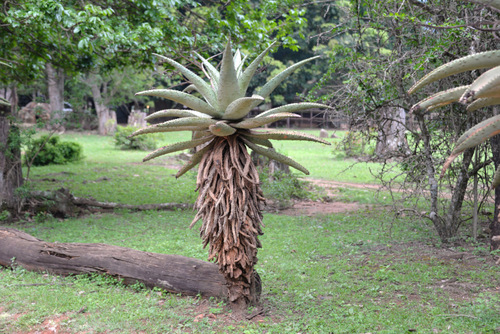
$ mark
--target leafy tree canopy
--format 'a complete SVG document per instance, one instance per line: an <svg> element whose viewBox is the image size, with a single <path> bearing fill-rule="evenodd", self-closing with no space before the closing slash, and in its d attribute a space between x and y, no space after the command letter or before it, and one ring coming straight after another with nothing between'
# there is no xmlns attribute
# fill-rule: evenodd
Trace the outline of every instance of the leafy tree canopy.
<svg viewBox="0 0 500 334"><path fill-rule="evenodd" d="M298 30L304 24L303 11L296 7L298 0L275 1L270 0L257 2L240 0L225 2L182 0L144 0L124 1L99 0L91 1L45 0L23 0L19 1L5 1L0 15L0 59L13 64L12 68L2 68L0 74L3 81L29 82L42 74L46 61L70 73L75 73L99 70L105 72L131 64L137 67L154 64L153 52L172 55L177 58L186 56L193 50L214 52L221 49L230 34L235 43L247 49L263 49L271 39L279 39L286 47L297 48L295 40L288 35L294 30Z"/></svg>

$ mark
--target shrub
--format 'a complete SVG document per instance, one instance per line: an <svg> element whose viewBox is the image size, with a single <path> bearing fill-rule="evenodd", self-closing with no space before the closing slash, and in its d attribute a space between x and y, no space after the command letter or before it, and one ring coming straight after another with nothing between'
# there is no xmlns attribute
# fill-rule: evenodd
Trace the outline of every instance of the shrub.
<svg viewBox="0 0 500 334"><path fill-rule="evenodd" d="M299 179L296 175L277 170L270 174L268 167L259 171L259 176L263 193L266 198L276 201L279 208L284 208L290 206L292 199L304 199L313 197L313 194L308 189L308 183Z"/></svg>
<svg viewBox="0 0 500 334"><path fill-rule="evenodd" d="M345 134L343 139L335 147L334 151L333 151L337 158L357 158L370 156L374 155L375 147L374 143L368 140L360 133L354 131L350 131Z"/></svg>
<svg viewBox="0 0 500 334"><path fill-rule="evenodd" d="M130 126L123 127L118 125L114 136L115 146L121 149L144 150L151 150L157 148L157 137L153 135L143 136L138 136L131 138L128 137L138 128Z"/></svg>
<svg viewBox="0 0 500 334"><path fill-rule="evenodd" d="M98 123L97 116L93 114L86 112L67 112L64 117L64 125L67 130L83 131L92 130L96 130L98 127Z"/></svg>
<svg viewBox="0 0 500 334"><path fill-rule="evenodd" d="M51 164L65 164L69 162L77 161L83 158L82 153L83 149L81 145L75 142L61 142L59 136L53 136L45 135L28 143L28 147L25 156L25 163L31 164L34 166L43 166Z"/></svg>

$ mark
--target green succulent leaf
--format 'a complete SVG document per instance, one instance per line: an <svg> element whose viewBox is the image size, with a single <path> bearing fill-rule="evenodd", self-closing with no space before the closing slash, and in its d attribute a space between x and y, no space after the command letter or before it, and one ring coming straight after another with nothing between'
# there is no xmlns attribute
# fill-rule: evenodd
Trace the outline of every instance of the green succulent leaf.
<svg viewBox="0 0 500 334"><path fill-rule="evenodd" d="M237 75L236 70L234 66L233 58L231 52L231 44L232 43L228 42L224 51L221 66L219 82L217 94L218 106L218 110L221 114L225 111L229 104L231 104L235 100L243 96L240 93Z"/></svg>
<svg viewBox="0 0 500 334"><path fill-rule="evenodd" d="M277 42L273 42L273 43L254 59L251 63L244 71L239 78L239 83L240 93L243 97L245 95L248 88L249 84L255 73L259 65L262 61L266 55L272 48L276 43Z"/></svg>
<svg viewBox="0 0 500 334"><path fill-rule="evenodd" d="M174 152L192 148L203 144L213 139L215 136L207 136L189 141L181 142L165 146L154 151L143 159L143 162L150 160L159 156Z"/></svg>
<svg viewBox="0 0 500 334"><path fill-rule="evenodd" d="M303 110L314 108L329 108L331 107L321 104L317 103L313 103L304 102L300 103L295 103L282 106L270 109L256 116L256 118L271 116L271 115L284 112L288 112L291 113Z"/></svg>
<svg viewBox="0 0 500 334"><path fill-rule="evenodd" d="M478 110L478 109L494 105L500 104L500 97L494 97L492 98L481 98L476 100L467 106L467 111L472 112Z"/></svg>
<svg viewBox="0 0 500 334"><path fill-rule="evenodd" d="M232 120L238 120L243 118L248 115L252 108L254 103L259 103L265 100L262 97L257 95L253 95L252 97L244 97L237 99L230 104L228 106L223 116L223 119Z"/></svg>
<svg viewBox="0 0 500 334"><path fill-rule="evenodd" d="M301 116L297 114L289 113L281 113L275 114L267 117L253 118L249 118L237 123L231 125L234 127L241 129L250 129L255 128L278 121L284 119L292 117L295 118L300 118Z"/></svg>
<svg viewBox="0 0 500 334"><path fill-rule="evenodd" d="M212 142L195 153L194 153L188 162L180 169L176 175L176 178L178 178L194 167L200 163L202 159L204 154L213 148L213 142Z"/></svg>
<svg viewBox="0 0 500 334"><path fill-rule="evenodd" d="M167 99L183 104L189 108L208 115L215 117L220 117L223 113L216 112L218 111L206 102L192 95L182 92L176 90L166 89L156 89L154 90L143 91L135 94L143 96L142 95L159 97Z"/></svg>
<svg viewBox="0 0 500 334"><path fill-rule="evenodd" d="M5 99L0 97L0 105L10 106L11 105L8 100Z"/></svg>
<svg viewBox="0 0 500 334"><path fill-rule="evenodd" d="M217 102L215 94L212 88L208 85L206 81L196 74L182 65L170 58L156 54L155 55L174 67L178 70L195 86L197 91L201 94L210 105L215 106Z"/></svg>
<svg viewBox="0 0 500 334"><path fill-rule="evenodd" d="M182 127L186 126L195 127L201 129L208 129L209 126L216 123L217 121L213 119L209 118L191 117L183 117L185 118L180 118L172 120L157 124L154 126L165 128L169 128Z"/></svg>
<svg viewBox="0 0 500 334"><path fill-rule="evenodd" d="M410 112L414 112L422 110L427 111L431 110L434 107L439 107L447 105L453 102L457 102L461 97L466 90L467 90L468 86L462 86L454 88L448 90L439 92L421 101L420 101L411 108Z"/></svg>
<svg viewBox="0 0 500 334"><path fill-rule="evenodd" d="M411 94L423 87L437 80L456 74L477 69L488 68L500 65L500 50L495 50L475 54L464 57L445 64L437 68L425 76L409 89L408 93Z"/></svg>
<svg viewBox="0 0 500 334"><path fill-rule="evenodd" d="M202 131L206 129L208 127L204 126L200 127L201 126L189 126L165 127L161 127L157 125L152 125L138 130L131 134L128 138L131 138L136 136L139 135L151 133L162 133L166 132L187 131Z"/></svg>
<svg viewBox="0 0 500 334"><path fill-rule="evenodd" d="M309 175L309 171L304 167L297 162L288 157L277 152L272 149L267 149L259 146L246 139L245 137L242 137L248 147L257 153L265 156L269 158L285 164L290 166L302 172L307 175Z"/></svg>
<svg viewBox="0 0 500 334"><path fill-rule="evenodd" d="M316 56L301 61L289 67L278 74L274 77L261 88L257 94L263 97L263 98L267 98L277 86L287 78L295 71L309 62L316 59L320 58L320 56Z"/></svg>
<svg viewBox="0 0 500 334"><path fill-rule="evenodd" d="M264 139L275 140L292 140L311 141L325 144L326 145L331 145L331 143L327 141L312 135L307 134L293 131L279 131L275 130L265 131L260 131L250 130L242 134L248 138L248 137Z"/></svg>
<svg viewBox="0 0 500 334"><path fill-rule="evenodd" d="M500 133L500 115L497 115L486 120L478 124L471 128L467 131L457 140L457 144L455 148L445 162L443 168L441 175L443 175L453 160L464 151L469 148L476 146L482 143L491 137L495 135Z"/></svg>
<svg viewBox="0 0 500 334"><path fill-rule="evenodd" d="M223 121L220 121L215 124L211 125L209 128L209 130L213 135L223 137L231 135L235 133L236 129L227 124Z"/></svg>
<svg viewBox="0 0 500 334"><path fill-rule="evenodd" d="M465 103L469 103L476 99L480 98L495 97L500 97L500 65L487 71L477 78L468 88L464 93L459 102Z"/></svg>
<svg viewBox="0 0 500 334"><path fill-rule="evenodd" d="M269 148L273 148L272 142L267 139L258 137L254 137L250 136L246 133L241 133L242 136L246 138L245 139L257 145L264 146Z"/></svg>
<svg viewBox="0 0 500 334"><path fill-rule="evenodd" d="M209 118L211 117L207 115L193 110L179 109L164 109L166 110L161 110L149 115L144 119L150 121L148 120L164 117L192 117Z"/></svg>
<svg viewBox="0 0 500 334"><path fill-rule="evenodd" d="M495 8L499 10L500 10L500 0L476 0L476 1L484 4Z"/></svg>
<svg viewBox="0 0 500 334"><path fill-rule="evenodd" d="M215 92L216 91L218 86L219 78L220 75L219 72L209 61L199 54L195 52L195 53L202 62L203 69L206 69L207 73L206 73L210 80L214 86L213 88Z"/></svg>
<svg viewBox="0 0 500 334"><path fill-rule="evenodd" d="M243 65L241 53L239 49L238 48L234 54L233 59L234 66L236 70L237 78L241 74L241 70Z"/></svg>

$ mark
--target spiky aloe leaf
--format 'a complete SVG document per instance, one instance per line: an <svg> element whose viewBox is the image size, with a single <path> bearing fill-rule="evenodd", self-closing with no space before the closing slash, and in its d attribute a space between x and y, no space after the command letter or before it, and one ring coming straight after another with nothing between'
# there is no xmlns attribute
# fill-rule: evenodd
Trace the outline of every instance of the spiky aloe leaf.
<svg viewBox="0 0 500 334"><path fill-rule="evenodd" d="M231 44L232 43L228 42L224 51L221 66L218 90L217 92L218 110L221 113L223 113L231 102L238 98L243 97L240 93L237 75L234 65L233 58L231 52Z"/></svg>
<svg viewBox="0 0 500 334"><path fill-rule="evenodd" d="M251 149L257 153L265 156L269 158L285 164L290 166L302 172L307 175L309 175L309 171L304 167L297 162L288 157L277 152L272 149L267 149L254 144L248 140L244 137L242 137L246 145Z"/></svg>
<svg viewBox="0 0 500 334"><path fill-rule="evenodd" d="M220 121L215 124L211 125L209 128L209 130L213 135L223 137L231 135L235 133L237 129L235 129L224 122Z"/></svg>
<svg viewBox="0 0 500 334"><path fill-rule="evenodd" d="M202 131L206 129L208 127L204 126L203 127L197 126L199 127L191 126L185 126L179 127L181 126L173 127L160 127L156 125L153 125L137 130L127 137L130 138L135 137L135 136L144 134L153 133L173 132L178 131Z"/></svg>
<svg viewBox="0 0 500 334"><path fill-rule="evenodd" d="M180 118L172 120L157 124L154 126L165 128L171 128L188 126L191 127L195 127L201 130L204 129L208 129L209 126L216 123L217 121L213 119L209 118L191 117L183 117L185 118Z"/></svg>
<svg viewBox="0 0 500 334"><path fill-rule="evenodd" d="M176 143L169 145L165 146L154 151L148 155L142 161L145 162L152 159L165 154L172 153L178 151L192 148L203 144L213 139L215 137L211 135L212 136L208 136L188 141Z"/></svg>
<svg viewBox="0 0 500 334"><path fill-rule="evenodd" d="M289 113L281 113L275 114L267 117L255 118L249 118L237 123L231 125L235 128L244 129L250 129L259 127L277 121L291 117L296 118L300 118L301 116L297 114Z"/></svg>
<svg viewBox="0 0 500 334"><path fill-rule="evenodd" d="M262 97L257 95L253 95L252 97L244 97L237 99L230 104L228 106L223 116L223 119L232 120L236 120L241 119L248 115L252 108L254 103L259 103L265 100Z"/></svg>
<svg viewBox="0 0 500 334"><path fill-rule="evenodd" d="M284 70L274 77L268 82L256 93L264 98L267 98L278 85L287 78L295 71L307 63L320 57L321 56L316 56L301 61L291 66Z"/></svg>
<svg viewBox="0 0 500 334"><path fill-rule="evenodd" d="M453 160L464 151L469 148L476 146L493 136L500 133L500 115L497 115L486 120L478 124L471 128L462 135L457 141L456 147L454 149L451 154L444 163L443 168L441 175L443 175Z"/></svg>
<svg viewBox="0 0 500 334"><path fill-rule="evenodd" d="M5 99L0 97L0 105L10 106L11 105L8 100Z"/></svg>
<svg viewBox="0 0 500 334"><path fill-rule="evenodd" d="M472 112L478 110L478 109L494 105L500 104L500 97L496 97L498 98L481 98L476 100L467 106L467 111Z"/></svg>
<svg viewBox="0 0 500 334"><path fill-rule="evenodd" d="M206 73L214 87L213 86L214 91L216 91L218 86L219 78L219 71L206 59L202 56L196 52L195 53L202 62L203 68L204 69L206 69L207 73Z"/></svg>
<svg viewBox="0 0 500 334"><path fill-rule="evenodd" d="M468 88L464 93L459 102L465 103L469 103L476 99L480 98L495 97L500 97L500 65L487 71L477 78Z"/></svg>
<svg viewBox="0 0 500 334"><path fill-rule="evenodd" d="M245 62L248 57L246 54L241 61L240 65L236 67L236 71L238 79L238 82L240 82L240 79L243 72L243 69ZM246 92L241 92L241 90L240 89L240 93L243 97L244 96Z"/></svg>
<svg viewBox="0 0 500 334"><path fill-rule="evenodd" d="M500 10L500 1L498 0L476 0L476 1L484 4L495 8L499 10Z"/></svg>
<svg viewBox="0 0 500 334"><path fill-rule="evenodd" d="M458 87L439 92L425 99L418 102L411 108L410 112L414 112L422 110L429 111L432 107L437 106L443 106L449 104L453 102L457 102L466 90L467 90L468 86L462 86Z"/></svg>
<svg viewBox="0 0 500 334"><path fill-rule="evenodd" d="M233 60L234 66L236 70L237 78L241 73L241 69L243 65L242 60L241 53L239 49L237 49L233 56Z"/></svg>
<svg viewBox="0 0 500 334"><path fill-rule="evenodd" d="M206 81L196 74L182 65L170 58L158 54L154 54L159 57L174 67L178 70L195 86L197 91L201 94L210 105L215 106L217 105L217 100L214 92L212 88L208 85Z"/></svg>
<svg viewBox="0 0 500 334"><path fill-rule="evenodd" d="M494 50L471 55L458 59L440 66L425 76L409 89L408 93L411 94L424 86L429 84L437 80L456 74L477 69L488 68L500 65L500 50Z"/></svg>
<svg viewBox="0 0 500 334"><path fill-rule="evenodd" d="M177 178L178 178L194 167L199 164L202 159L204 154L213 148L213 142L212 142L200 150L193 154L189 161L179 170L175 176Z"/></svg>
<svg viewBox="0 0 500 334"><path fill-rule="evenodd" d="M247 133L241 133L242 136L249 141L257 145L264 146L265 146L269 148L273 148L272 142L267 139L263 138L249 136Z"/></svg>
<svg viewBox="0 0 500 334"><path fill-rule="evenodd" d="M153 90L143 91L135 94L143 96L141 95L160 97L174 101L182 104L190 108L208 115L215 117L219 117L223 114L220 113L214 108L206 102L192 95L175 90L165 89L157 89Z"/></svg>
<svg viewBox="0 0 500 334"><path fill-rule="evenodd" d="M166 110L161 110L149 115L144 119L149 121L149 120L162 117L192 117L209 118L211 117L207 115L193 110L179 109L164 109Z"/></svg>
<svg viewBox="0 0 500 334"><path fill-rule="evenodd" d="M313 103L303 102L301 103L297 103L289 104L282 106L270 109L256 116L256 118L265 117L275 114L284 112L288 112L291 113L307 109L316 108L329 108L331 107L321 104L317 103Z"/></svg>
<svg viewBox="0 0 500 334"><path fill-rule="evenodd" d="M276 43L277 42L273 42L273 43L254 59L251 63L244 71L239 78L239 82L240 94L245 95L248 88L249 84L255 73L259 65L263 59L269 51Z"/></svg>
<svg viewBox="0 0 500 334"><path fill-rule="evenodd" d="M327 141L312 135L307 134L293 131L279 131L275 130L265 131L260 131L250 130L247 132L243 133L246 137L250 137L263 139L276 140L295 140L310 141L322 143L327 145L331 145L331 143Z"/></svg>

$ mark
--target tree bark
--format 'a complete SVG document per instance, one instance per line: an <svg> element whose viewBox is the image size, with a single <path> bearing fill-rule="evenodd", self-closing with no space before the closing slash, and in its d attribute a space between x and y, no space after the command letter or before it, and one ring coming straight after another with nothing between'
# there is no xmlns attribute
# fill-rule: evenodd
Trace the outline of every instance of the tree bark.
<svg viewBox="0 0 500 334"><path fill-rule="evenodd" d="M500 249L500 238L497 237L500 236L500 186L495 188L495 206L494 215L489 227L490 231L490 235L491 239L490 246L491 251ZM500 136L496 135L489 140L491 146L492 152L492 157L496 171L500 166Z"/></svg>
<svg viewBox="0 0 500 334"><path fill-rule="evenodd" d="M224 277L219 272L216 264L182 256L150 253L117 246L102 244L70 243L55 243L45 242L21 231L9 228L0 227L0 265L8 267L18 265L30 271L47 272L58 275L83 274L106 274L121 279L125 285L141 282L148 287L158 287L174 293L181 293L187 295L199 295L227 298L227 289Z"/></svg>
<svg viewBox="0 0 500 334"><path fill-rule="evenodd" d="M55 69L52 64L48 63L46 65L47 84L48 86L48 93L50 102L51 112L51 119L62 119L64 115L63 116L64 102L64 72L61 68Z"/></svg>
<svg viewBox="0 0 500 334"><path fill-rule="evenodd" d="M375 154L380 157L385 156L404 153L408 155L409 151L408 144L405 137L406 127L406 111L402 108L387 108L384 112L383 123L380 128L378 133L376 146L375 150Z"/></svg>
<svg viewBox="0 0 500 334"><path fill-rule="evenodd" d="M93 97L98 118L98 133L101 135L106 135L111 134L115 132L117 123L116 118L116 113L110 110L103 101L101 90L97 81L98 80L93 79L90 84Z"/></svg>
<svg viewBox="0 0 500 334"><path fill-rule="evenodd" d="M20 203L20 199L16 194L15 190L23 184L22 170L21 165L21 155L20 142L16 136L19 137L19 129L11 124L9 116L13 115L17 105L17 94L15 89L11 89L11 93L8 97L12 107L4 106L0 106L0 209L18 210Z"/></svg>

